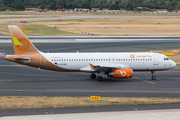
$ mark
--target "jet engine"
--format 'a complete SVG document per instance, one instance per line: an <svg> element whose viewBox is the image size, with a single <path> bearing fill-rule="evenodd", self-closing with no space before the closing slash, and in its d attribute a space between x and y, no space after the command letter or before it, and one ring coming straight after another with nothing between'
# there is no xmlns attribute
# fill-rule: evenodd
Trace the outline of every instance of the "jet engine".
<svg viewBox="0 0 180 120"><path fill-rule="evenodd" d="M108 75L107 73L108 77L117 78L131 78L133 73L133 70L131 69L118 69L114 70L108 70Z"/></svg>

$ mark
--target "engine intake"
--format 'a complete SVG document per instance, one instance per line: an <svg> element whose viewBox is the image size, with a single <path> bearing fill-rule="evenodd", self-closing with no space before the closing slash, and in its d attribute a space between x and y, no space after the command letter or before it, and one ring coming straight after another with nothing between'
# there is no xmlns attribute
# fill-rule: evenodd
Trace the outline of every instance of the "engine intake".
<svg viewBox="0 0 180 120"><path fill-rule="evenodd" d="M108 77L117 78L131 78L133 73L133 70L131 69L116 69L118 70L113 70L113 71L108 73Z"/></svg>

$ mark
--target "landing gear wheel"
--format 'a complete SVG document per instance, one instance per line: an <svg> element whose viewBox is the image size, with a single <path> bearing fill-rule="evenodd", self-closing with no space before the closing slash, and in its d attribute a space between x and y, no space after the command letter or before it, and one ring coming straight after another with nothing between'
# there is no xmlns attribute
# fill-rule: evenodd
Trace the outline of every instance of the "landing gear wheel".
<svg viewBox="0 0 180 120"><path fill-rule="evenodd" d="M152 76L152 80L155 80L156 78L156 76Z"/></svg>
<svg viewBox="0 0 180 120"><path fill-rule="evenodd" d="M155 80L156 78L156 76L154 76L154 72L156 71L151 71L152 77L151 76L152 80Z"/></svg>
<svg viewBox="0 0 180 120"><path fill-rule="evenodd" d="M92 79L96 79L96 75L94 73L90 75L91 80Z"/></svg>
<svg viewBox="0 0 180 120"><path fill-rule="evenodd" d="M97 80L99 81L103 81L103 77L99 76L98 76Z"/></svg>

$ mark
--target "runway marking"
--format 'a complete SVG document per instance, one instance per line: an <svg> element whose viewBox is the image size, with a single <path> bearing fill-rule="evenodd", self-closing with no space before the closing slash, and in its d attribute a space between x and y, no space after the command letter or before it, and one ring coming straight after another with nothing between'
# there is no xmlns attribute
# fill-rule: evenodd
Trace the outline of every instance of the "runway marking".
<svg viewBox="0 0 180 120"><path fill-rule="evenodd" d="M157 78L156 77L157 80L167 83L173 84L175 83L171 82ZM151 78L151 76L145 75L147 77Z"/></svg>
<svg viewBox="0 0 180 120"><path fill-rule="evenodd" d="M155 84L156 84L156 83L143 79L141 79L137 77L132 77L138 80L141 80L148 83Z"/></svg>

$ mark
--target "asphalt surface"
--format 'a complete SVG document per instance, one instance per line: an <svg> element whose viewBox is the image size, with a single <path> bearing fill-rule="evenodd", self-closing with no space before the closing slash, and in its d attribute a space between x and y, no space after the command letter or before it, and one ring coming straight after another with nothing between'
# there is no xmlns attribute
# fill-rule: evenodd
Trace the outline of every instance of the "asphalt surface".
<svg viewBox="0 0 180 120"><path fill-rule="evenodd" d="M95 80L91 80L88 73L70 73L58 72L42 70L25 66L18 66L18 64L13 63L6 61L2 58L0 58L0 91L0 95L31 95L61 96L85 96L96 95L114 97L180 97L180 86L179 88L180 80L180 70L176 70L160 71L155 73L157 80L151 80L151 72L134 72L134 77L131 79L115 79L104 77L104 82L99 82ZM180 41L176 40L172 41L155 41L157 42L149 41L121 42L111 43L63 43L35 43L35 45L40 51L47 52L77 52L75 51L84 52L130 52L147 51L165 49L174 49L179 48ZM8 54L13 54L13 49L11 43L1 43L0 46L1 52Z"/></svg>
<svg viewBox="0 0 180 120"><path fill-rule="evenodd" d="M0 15L0 16L5 17L3 16L9 17L7 16L15 17L19 16L28 17L39 17L37 18L18 18L4 19L0 19L0 22L9 21L16 21L31 20L48 20L63 19L81 19L96 18L126 18L139 17L137 18L142 17L179 17L179 15Z"/></svg>
<svg viewBox="0 0 180 120"><path fill-rule="evenodd" d="M69 73L49 71L19 65L11 62L5 61L2 56L0 59L0 95L12 95L19 96L17 95L32 96L89 96L94 95L112 97L176 97L180 97L180 70L176 70L160 71L155 73L157 80L150 80L151 75L150 72L134 72L134 75L132 79L114 79L105 77L103 82L99 82L95 80L91 80L88 73ZM130 52L149 51L154 50L173 49L177 49L180 45L180 41L178 40L165 41L157 40L155 41L148 40L144 41L136 41L118 42L110 43L112 42L82 43L35 43L35 45L40 51L47 52L77 52L75 51L84 52ZM136 108L139 110L164 109L176 109L180 108L180 104L173 104L167 105L150 105L128 106L118 106L96 107L70 108L46 109L36 109L14 110L0 110L0 116L30 115L33 115L49 113L57 114L70 113L93 112L120 111L133 110ZM13 54L13 49L11 43L0 43L0 53Z"/></svg>
<svg viewBox="0 0 180 120"><path fill-rule="evenodd" d="M140 105L122 106L110 106L92 107L84 107L66 108L56 108L38 109L22 109L4 110L0 110L0 119L4 116L17 116L34 115L40 115L63 114L80 113L90 113L97 112L95 113L102 112L107 112L112 111L110 112L121 111L135 111L136 108L138 111L147 110L155 110L172 109L178 109L180 108L180 104L164 104L162 105Z"/></svg>

